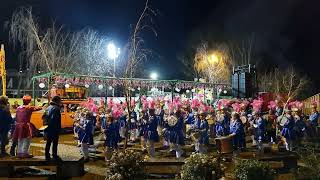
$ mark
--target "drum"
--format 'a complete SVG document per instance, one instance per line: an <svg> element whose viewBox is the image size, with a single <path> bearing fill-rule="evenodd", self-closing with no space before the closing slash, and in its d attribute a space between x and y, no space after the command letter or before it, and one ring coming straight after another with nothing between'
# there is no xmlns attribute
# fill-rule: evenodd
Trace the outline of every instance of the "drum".
<svg viewBox="0 0 320 180"><path fill-rule="evenodd" d="M228 153L232 153L233 151L233 137L231 134L230 136L226 136L218 138L215 139L217 147L218 152L223 154Z"/></svg>
<svg viewBox="0 0 320 180"><path fill-rule="evenodd" d="M176 125L178 121L177 117L173 116L169 116L171 117L168 117L167 122L170 127L172 127Z"/></svg>
<svg viewBox="0 0 320 180"><path fill-rule="evenodd" d="M280 126L284 126L285 124L288 120L288 118L286 116L282 115L277 118L277 123L281 124L280 125Z"/></svg>
<svg viewBox="0 0 320 180"><path fill-rule="evenodd" d="M247 123L247 117L245 116L241 116L240 119L244 125L245 124Z"/></svg>
<svg viewBox="0 0 320 180"><path fill-rule="evenodd" d="M196 140L200 139L201 136L200 131L195 131L191 133L191 137L193 141L198 141Z"/></svg>

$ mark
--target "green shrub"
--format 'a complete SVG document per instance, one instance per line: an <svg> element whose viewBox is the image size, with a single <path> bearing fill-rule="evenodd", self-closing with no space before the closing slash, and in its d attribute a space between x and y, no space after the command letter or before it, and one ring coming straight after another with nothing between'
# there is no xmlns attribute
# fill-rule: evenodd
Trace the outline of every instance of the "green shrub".
<svg viewBox="0 0 320 180"><path fill-rule="evenodd" d="M107 180L126 180L128 179L133 180L137 180L144 179L144 170L143 161L144 159L141 153L133 151L134 150L125 150L125 152L115 152L112 157L110 161L110 165L108 170L107 171Z"/></svg>
<svg viewBox="0 0 320 180"><path fill-rule="evenodd" d="M219 162L218 159L209 156L204 154L193 154L188 158L186 158L185 163L182 167L181 172L180 178L177 179L188 180L202 180L213 179L213 180L221 178L222 176L223 171L222 170Z"/></svg>
<svg viewBox="0 0 320 180"><path fill-rule="evenodd" d="M259 179L268 180L270 179L271 180L273 179L274 172L273 171L267 163L255 160L240 160L236 163L235 170L235 177L240 180L255 180Z"/></svg>

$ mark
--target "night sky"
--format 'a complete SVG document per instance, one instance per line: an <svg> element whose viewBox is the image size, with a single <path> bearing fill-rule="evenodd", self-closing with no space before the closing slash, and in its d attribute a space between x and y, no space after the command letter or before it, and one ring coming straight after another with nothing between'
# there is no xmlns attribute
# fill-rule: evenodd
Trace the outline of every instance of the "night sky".
<svg viewBox="0 0 320 180"><path fill-rule="evenodd" d="M145 33L146 47L152 49L153 54L148 62L147 69L151 71L153 69L159 72L161 79L174 78L185 79L181 63L176 59L178 55L192 52L197 43L202 41L217 42L223 42L227 41L240 42L249 37L254 37L254 51L255 57L269 64L275 64L281 68L293 63L301 72L306 73L316 84L320 79L319 71L320 63L318 59L320 47L320 0L196 0L151 0L151 7L159 12L154 22L158 37L153 36L149 31ZM1 0L0 19L1 24L10 19L13 12L19 6L32 6L34 15L38 17L38 21L44 26L53 19L58 24L62 24L67 29L74 31L87 27L97 30L113 40L120 46L124 46L128 39L131 30L130 25L135 23L144 5L144 0L122 0L112 1L106 0L102 1L94 0ZM6 44L8 51L8 68L14 68L18 63L17 57L8 44L8 32L1 28L0 41Z"/></svg>

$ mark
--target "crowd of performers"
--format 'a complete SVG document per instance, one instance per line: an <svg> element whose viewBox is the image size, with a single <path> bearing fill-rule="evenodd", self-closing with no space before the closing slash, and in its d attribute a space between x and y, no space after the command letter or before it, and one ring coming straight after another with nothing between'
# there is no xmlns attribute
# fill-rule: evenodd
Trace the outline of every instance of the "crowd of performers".
<svg viewBox="0 0 320 180"><path fill-rule="evenodd" d="M155 143L162 141L163 147L175 152L177 158L179 158L184 154L183 147L187 142L191 142L194 147L194 151L200 153L207 153L210 138L228 137L232 136L233 146L235 150L242 150L246 148L246 136L252 137L252 146L264 143L283 143L286 149L289 151L298 146L302 138L316 136L316 129L318 125L319 114L317 111L316 103L313 103L312 114L307 117L302 113L303 103L296 101L284 104L279 101L270 101L268 107L268 112L263 112L263 105L264 103L262 99L248 100L221 100L213 106L205 104L198 99L188 100L182 100L178 97L171 101L167 101L160 98L153 99L149 99L142 97L140 101L141 106L137 108L137 102L131 102L131 106L132 110L128 114L126 103L116 103L109 99L106 107L101 102L101 106L95 106L92 99L82 107L78 107L75 117L75 123L74 132L78 138L82 153L87 161L89 158L89 152L88 147L93 144L94 129L99 128L104 135L105 155L106 160L110 159L113 151L118 150L118 144L125 139L132 142L136 142L140 141L142 151L147 152L150 157L155 157Z"/></svg>
<svg viewBox="0 0 320 180"><path fill-rule="evenodd" d="M133 142L140 142L142 151L148 153L150 157L155 157L155 143L159 142L165 148L175 152L177 159L184 155L183 146L191 142L194 147L194 151L200 153L206 153L211 139L225 137L232 137L234 150L242 150L246 148L246 137L251 136L253 146L263 143L283 143L287 150L291 151L298 146L302 139L308 137L312 138L317 136L317 131L319 116L316 103L312 103L312 112L307 116L302 113L303 103L296 100L285 104L280 101L269 101L267 109L262 106L266 104L262 99L248 100L233 99L229 100L223 99L212 105L208 105L196 98L192 100L176 97L172 101L161 98L147 98L142 96L138 102L132 101L129 108L126 102L117 103L110 98L106 105L102 100L99 106L90 98L84 103L75 109L74 120L74 134L78 138L78 142L85 160L89 160L89 147L95 147L94 138L95 130L99 129L103 135L102 138L104 142L106 160L110 159L113 151L118 150L119 143L125 140ZM7 97L0 97L0 140L2 157L6 154L5 147L8 143L8 134L12 135L12 144L10 153L12 156L16 155L21 158L30 158L29 149L33 133L30 121L32 112L41 109L30 105L31 96L23 96L23 105L16 107L16 117L12 119ZM51 159L49 151L52 144L52 157L58 160L57 150L59 135L61 128L61 117L60 113L61 99L57 96L52 99L43 117L44 123L48 126L45 130L46 143L45 156L47 160Z"/></svg>

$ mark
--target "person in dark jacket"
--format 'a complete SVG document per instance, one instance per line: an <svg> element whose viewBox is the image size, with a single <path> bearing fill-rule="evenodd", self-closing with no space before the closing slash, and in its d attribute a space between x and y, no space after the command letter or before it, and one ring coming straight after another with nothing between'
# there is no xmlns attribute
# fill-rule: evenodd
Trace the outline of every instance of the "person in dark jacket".
<svg viewBox="0 0 320 180"><path fill-rule="evenodd" d="M5 147L8 143L8 133L10 129L10 126L12 122L12 118L9 109L9 105L8 98L4 96L1 96L0 99L0 138L1 148L1 152L0 156L3 157L8 155L5 150Z"/></svg>
<svg viewBox="0 0 320 180"><path fill-rule="evenodd" d="M48 114L47 115L46 123L48 127L46 128L44 132L47 142L46 141L45 154L45 159L49 161L50 159L51 161L50 153L50 149L52 143L52 156L54 160L61 160L57 153L58 143L59 139L59 135L61 128L61 110L60 112L61 104L61 98L58 96L54 96L47 110Z"/></svg>

